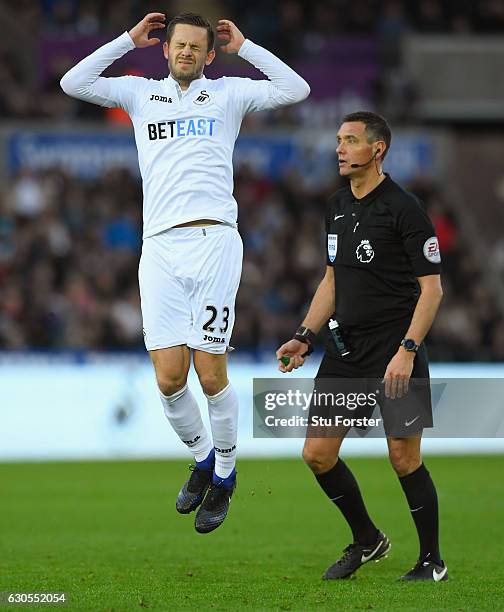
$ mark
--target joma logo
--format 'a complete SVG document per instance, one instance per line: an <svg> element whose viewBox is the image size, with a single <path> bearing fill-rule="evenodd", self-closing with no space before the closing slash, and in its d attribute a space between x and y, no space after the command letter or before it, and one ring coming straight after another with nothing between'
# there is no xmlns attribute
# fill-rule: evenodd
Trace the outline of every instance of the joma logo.
<svg viewBox="0 0 504 612"><path fill-rule="evenodd" d="M206 341L217 343L225 343L225 338L220 338L212 336L205 334L203 340Z"/></svg>
<svg viewBox="0 0 504 612"><path fill-rule="evenodd" d="M168 103L172 103L172 99L165 96L156 95L152 94L150 100L151 101L158 101Z"/></svg>

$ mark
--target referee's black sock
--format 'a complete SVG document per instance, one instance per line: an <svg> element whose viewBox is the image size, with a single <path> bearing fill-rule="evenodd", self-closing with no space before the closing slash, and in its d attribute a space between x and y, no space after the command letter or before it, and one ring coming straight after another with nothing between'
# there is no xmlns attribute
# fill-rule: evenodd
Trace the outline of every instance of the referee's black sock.
<svg viewBox="0 0 504 612"><path fill-rule="evenodd" d="M367 511L357 482L354 476L350 470L342 460L339 458L334 467L327 472L315 475L319 484L329 498L337 505L351 528L354 539L354 541L364 545L376 543L378 534L378 530L370 518Z"/></svg>
<svg viewBox="0 0 504 612"><path fill-rule="evenodd" d="M435 486L428 471L423 463L414 472L399 479L407 499L418 534L420 546L420 560L428 557L429 561L441 564L439 545L438 501Z"/></svg>

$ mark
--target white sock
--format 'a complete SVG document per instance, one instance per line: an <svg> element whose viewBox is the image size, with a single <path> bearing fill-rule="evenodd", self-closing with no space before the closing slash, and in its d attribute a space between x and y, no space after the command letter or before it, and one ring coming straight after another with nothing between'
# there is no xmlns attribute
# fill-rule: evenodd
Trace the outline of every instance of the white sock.
<svg viewBox="0 0 504 612"><path fill-rule="evenodd" d="M186 384L182 389L169 396L165 396L160 393L161 400L164 408L164 412L172 427L179 437L193 454L196 461L204 461L212 449L212 442L208 433L202 421L199 407L196 400Z"/></svg>
<svg viewBox="0 0 504 612"><path fill-rule="evenodd" d="M236 450L238 419L238 399L233 387L229 384L226 387L214 396L207 396L210 421L215 452L215 474L220 478L225 478L230 475L235 466L236 460Z"/></svg>

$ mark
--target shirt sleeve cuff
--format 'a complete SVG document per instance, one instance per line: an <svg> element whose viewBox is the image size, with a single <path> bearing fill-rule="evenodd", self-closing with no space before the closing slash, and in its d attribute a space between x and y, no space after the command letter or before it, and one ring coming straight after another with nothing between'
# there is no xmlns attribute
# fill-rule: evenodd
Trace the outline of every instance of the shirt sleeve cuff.
<svg viewBox="0 0 504 612"><path fill-rule="evenodd" d="M127 51L132 50L136 48L136 46L131 37L128 31L125 31L124 33L119 36L116 40L119 42L124 45L124 46Z"/></svg>
<svg viewBox="0 0 504 612"><path fill-rule="evenodd" d="M251 49L254 45L254 43L249 39L245 39L240 48L238 52L238 56L244 59L247 59L247 51Z"/></svg>

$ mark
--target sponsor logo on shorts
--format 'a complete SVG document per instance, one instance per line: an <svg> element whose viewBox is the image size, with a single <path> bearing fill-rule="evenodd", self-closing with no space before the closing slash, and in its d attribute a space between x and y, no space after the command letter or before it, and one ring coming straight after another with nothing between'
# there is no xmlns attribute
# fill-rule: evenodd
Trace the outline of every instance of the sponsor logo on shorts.
<svg viewBox="0 0 504 612"><path fill-rule="evenodd" d="M423 253L426 259L430 262L436 264L440 263L441 259L439 245L437 237L433 236L426 240L423 247Z"/></svg>
<svg viewBox="0 0 504 612"><path fill-rule="evenodd" d="M212 336L205 334L203 340L206 341L216 343L225 343L225 338L220 338Z"/></svg>
<svg viewBox="0 0 504 612"><path fill-rule="evenodd" d="M405 421L405 426L408 427L410 426L420 418L420 417L418 414L416 417L411 420L409 420Z"/></svg>

